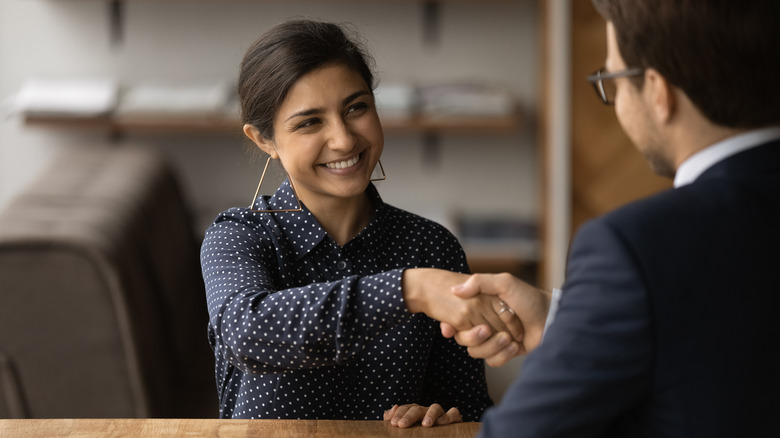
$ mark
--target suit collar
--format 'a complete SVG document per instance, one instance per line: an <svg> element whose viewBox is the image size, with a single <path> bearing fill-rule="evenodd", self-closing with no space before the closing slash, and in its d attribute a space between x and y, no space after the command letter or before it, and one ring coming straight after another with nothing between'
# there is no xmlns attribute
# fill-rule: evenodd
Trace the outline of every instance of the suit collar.
<svg viewBox="0 0 780 438"><path fill-rule="evenodd" d="M780 140L780 126L775 126L742 133L712 145L696 153L683 162L677 170L674 181L674 186L678 187L692 183L714 166L732 156L764 144Z"/></svg>
<svg viewBox="0 0 780 438"><path fill-rule="evenodd" d="M706 170L701 175L696 181L703 181L716 178L731 177L743 175L746 176L755 176L772 173L780 173L780 139L750 148L729 157L717 163Z"/></svg>

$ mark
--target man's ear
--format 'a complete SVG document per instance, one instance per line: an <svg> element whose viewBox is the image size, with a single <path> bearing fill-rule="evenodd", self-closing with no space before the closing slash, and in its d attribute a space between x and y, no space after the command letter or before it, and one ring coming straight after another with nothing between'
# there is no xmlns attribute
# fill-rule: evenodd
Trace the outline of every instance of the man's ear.
<svg viewBox="0 0 780 438"><path fill-rule="evenodd" d="M244 124L243 131L247 137L251 140L262 150L269 155L274 159L278 159L278 154L274 145L272 141L264 138L258 129L254 125L248 124Z"/></svg>
<svg viewBox="0 0 780 438"><path fill-rule="evenodd" d="M667 80L667 79L656 70L649 68L645 72L645 92L651 109L657 120L661 123L665 123L672 119L675 113L677 103L674 88Z"/></svg>

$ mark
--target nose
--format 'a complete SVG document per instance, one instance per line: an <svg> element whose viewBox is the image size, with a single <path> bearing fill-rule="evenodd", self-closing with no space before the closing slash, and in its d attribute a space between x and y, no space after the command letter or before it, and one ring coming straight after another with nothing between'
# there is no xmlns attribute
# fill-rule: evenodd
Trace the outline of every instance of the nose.
<svg viewBox="0 0 780 438"><path fill-rule="evenodd" d="M329 131L328 147L333 150L348 152L354 148L356 143L356 136L353 134L349 124L342 120L340 120L332 125Z"/></svg>

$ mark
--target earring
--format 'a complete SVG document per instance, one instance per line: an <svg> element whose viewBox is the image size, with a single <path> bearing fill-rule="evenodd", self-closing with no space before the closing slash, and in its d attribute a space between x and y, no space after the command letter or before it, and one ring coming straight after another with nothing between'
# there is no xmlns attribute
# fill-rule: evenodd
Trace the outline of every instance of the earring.
<svg viewBox="0 0 780 438"><path fill-rule="evenodd" d="M302 211L302 209L298 195L293 183L289 176L285 171L287 178L290 182L291 187L298 206L296 209L267 210L256 210L252 208L259 194L261 186L272 158L269 156L264 167L260 180L253 198L248 208L253 212L260 213L290 212L298 212Z"/></svg>
<svg viewBox="0 0 780 438"><path fill-rule="evenodd" d="M381 181L386 179L386 175L382 165L381 160L378 160L378 165L381 172L381 177L375 178L371 178L370 181ZM376 170L376 169L377 168L373 169Z"/></svg>

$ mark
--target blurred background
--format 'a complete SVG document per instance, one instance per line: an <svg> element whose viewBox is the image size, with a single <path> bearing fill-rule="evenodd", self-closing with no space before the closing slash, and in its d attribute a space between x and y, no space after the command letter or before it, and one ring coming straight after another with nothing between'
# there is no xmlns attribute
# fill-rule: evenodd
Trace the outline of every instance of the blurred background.
<svg viewBox="0 0 780 438"><path fill-rule="evenodd" d="M264 163L244 139L238 122L234 91L239 62L248 46L268 28L288 18L308 17L353 24L374 56L379 80L378 103L385 130L385 147L382 160L388 179L377 184L384 201L443 223L461 239L473 271L510 272L545 288L561 286L570 235L584 220L670 185L651 174L614 119L614 112L600 103L583 77L602 66L605 54L604 24L588 0L317 0L237 1L199 0L1 0L0 5L0 211L7 210L32 185L39 184L65 155L140 148L164 156L179 182L190 222L173 226L190 227L196 242L213 218L225 208L248 205ZM523 363L520 357L505 368L489 370L491 391L497 402ZM24 366L17 364L13 373L23 384Z"/></svg>

